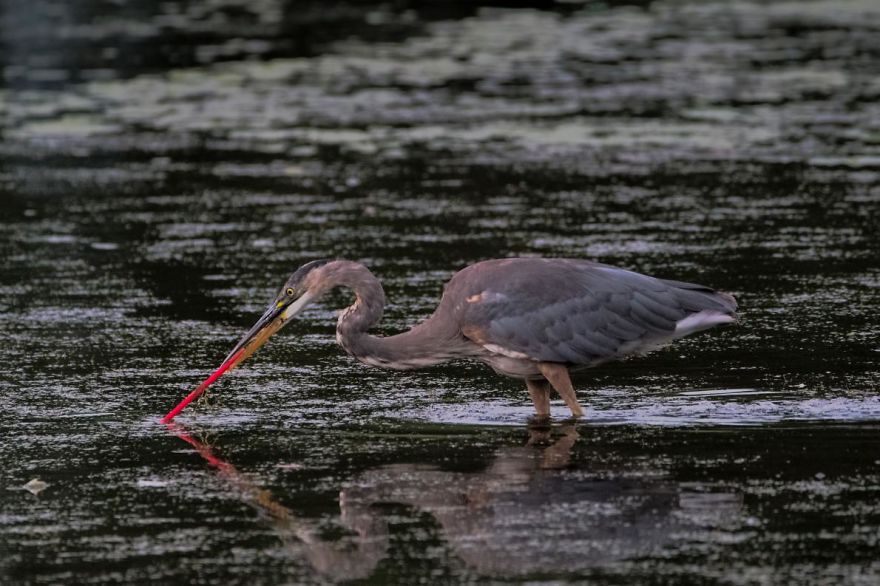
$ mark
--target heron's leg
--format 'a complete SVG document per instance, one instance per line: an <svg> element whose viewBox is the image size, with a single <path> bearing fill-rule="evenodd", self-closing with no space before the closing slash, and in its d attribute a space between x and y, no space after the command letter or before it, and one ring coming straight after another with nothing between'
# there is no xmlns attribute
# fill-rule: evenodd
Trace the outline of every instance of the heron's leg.
<svg viewBox="0 0 880 586"><path fill-rule="evenodd" d="M534 403L536 412L539 417L546 417L550 415L550 386L548 382L544 380L532 380L526 379L526 384L530 395Z"/></svg>
<svg viewBox="0 0 880 586"><path fill-rule="evenodd" d="M574 417L582 417L584 413L582 408L578 401L574 390L571 381L567 367L561 364L545 362L538 363L538 368L547 380L563 399Z"/></svg>

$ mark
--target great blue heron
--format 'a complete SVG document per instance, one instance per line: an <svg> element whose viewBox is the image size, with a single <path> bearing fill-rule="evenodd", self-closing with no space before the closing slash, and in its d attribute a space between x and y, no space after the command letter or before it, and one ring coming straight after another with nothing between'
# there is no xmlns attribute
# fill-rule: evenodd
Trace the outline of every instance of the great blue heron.
<svg viewBox="0 0 880 586"><path fill-rule="evenodd" d="M230 368L240 363L307 306L335 287L348 287L357 298L338 318L336 339L346 352L367 365L395 369L414 369L456 359L475 359L489 364L497 373L524 380L539 416L549 416L551 387L561 396L575 417L583 415L568 372L655 349L674 339L735 320L736 300L730 295L700 285L661 279L598 263L571 259L512 258L475 263L456 273L446 285L440 303L432 315L406 332L388 337L373 336L367 331L380 319L386 300L380 281L361 263L344 260L317 260L304 264L289 277L265 312L223 361Z"/></svg>

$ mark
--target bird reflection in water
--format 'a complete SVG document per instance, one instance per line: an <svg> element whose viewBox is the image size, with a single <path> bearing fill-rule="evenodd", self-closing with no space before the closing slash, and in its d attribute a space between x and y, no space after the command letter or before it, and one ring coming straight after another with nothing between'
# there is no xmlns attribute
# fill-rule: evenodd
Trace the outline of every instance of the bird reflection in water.
<svg viewBox="0 0 880 586"><path fill-rule="evenodd" d="M306 557L312 568L323 575L337 579L352 579L368 576L379 561L384 557L388 541L388 531L381 519L355 506L346 506L340 497L340 523L356 535L354 539L334 542L323 540L319 534L318 522L299 519L291 509L277 501L270 491L261 487L232 464L216 455L212 446L197 439L181 424L167 422L166 427L176 436L195 448L196 452L224 478L239 494L245 503L255 508L257 512L271 523L282 542L294 558Z"/></svg>
<svg viewBox="0 0 880 586"><path fill-rule="evenodd" d="M328 580L367 578L389 553L391 531L385 505L403 505L432 516L454 554L474 573L486 575L568 574L619 561L667 553L694 532L722 528L736 528L742 518L742 499L740 494L699 490L670 480L668 474L636 459L619 465L625 470L587 472L571 467L573 449L581 437L573 422L551 427L546 420L537 419L529 428L526 445L498 448L489 466L480 472L454 472L423 464L390 464L367 470L339 489L339 525L349 531L349 536L333 539L322 533L327 521L301 518L272 495L176 423L167 426L175 435L188 443L238 491L243 501L257 509L273 526L292 558L302 561Z"/></svg>

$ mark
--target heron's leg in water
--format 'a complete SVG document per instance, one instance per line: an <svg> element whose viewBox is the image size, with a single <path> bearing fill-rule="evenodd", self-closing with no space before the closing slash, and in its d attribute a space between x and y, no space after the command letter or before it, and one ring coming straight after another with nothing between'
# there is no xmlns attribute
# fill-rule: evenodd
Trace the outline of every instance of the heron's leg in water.
<svg viewBox="0 0 880 586"><path fill-rule="evenodd" d="M545 380L532 380L526 379L526 384L530 395L534 403L536 412L538 416L543 417L549 416L550 412L550 384Z"/></svg>
<svg viewBox="0 0 880 586"><path fill-rule="evenodd" d="M561 364L544 362L538 363L539 370L563 399L575 417L582 417L584 413L582 408L578 401L572 385L567 367Z"/></svg>

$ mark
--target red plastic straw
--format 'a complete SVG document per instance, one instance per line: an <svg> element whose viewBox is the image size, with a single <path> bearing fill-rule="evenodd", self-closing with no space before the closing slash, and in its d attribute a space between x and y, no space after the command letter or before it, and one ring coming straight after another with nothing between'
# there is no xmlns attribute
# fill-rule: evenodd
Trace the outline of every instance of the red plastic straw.
<svg viewBox="0 0 880 586"><path fill-rule="evenodd" d="M246 348L242 348L228 360L225 362L203 382L197 387L166 415L161 420L162 423L169 423L188 405L197 398L226 371L237 362L240 356L245 352Z"/></svg>

